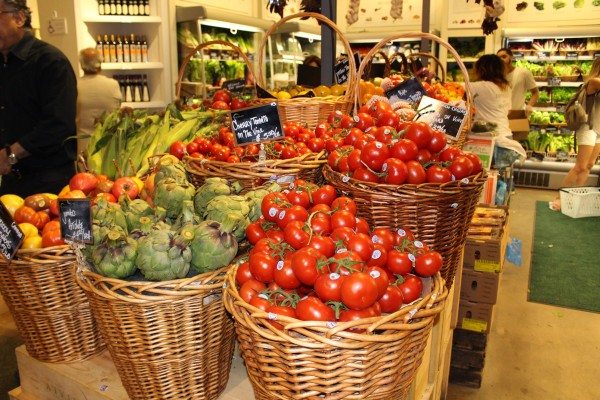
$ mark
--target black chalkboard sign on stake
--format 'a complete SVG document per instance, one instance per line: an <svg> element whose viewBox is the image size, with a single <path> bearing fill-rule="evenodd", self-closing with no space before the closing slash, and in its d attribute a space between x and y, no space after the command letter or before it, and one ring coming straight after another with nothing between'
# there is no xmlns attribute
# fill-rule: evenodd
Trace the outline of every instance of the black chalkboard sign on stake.
<svg viewBox="0 0 600 400"><path fill-rule="evenodd" d="M61 231L61 236L65 241L67 240L80 243L93 244L92 227L91 204L89 199L66 199L58 201L59 209L59 216Z"/></svg>
<svg viewBox="0 0 600 400"><path fill-rule="evenodd" d="M243 91L245 87L245 79L236 79L232 80L224 81L221 87L233 93L239 93Z"/></svg>
<svg viewBox="0 0 600 400"><path fill-rule="evenodd" d="M346 59L339 62L334 65L334 71L335 79L337 84L343 84L347 82L348 81L349 71L349 61L350 60Z"/></svg>
<svg viewBox="0 0 600 400"><path fill-rule="evenodd" d="M253 143L259 143L276 140L285 138L283 131L277 102L272 102L265 105L236 110L230 114L232 119L231 125L237 145L245 145Z"/></svg>
<svg viewBox="0 0 600 400"><path fill-rule="evenodd" d="M422 97L426 95L427 92L417 78L413 77L404 81L390 89L385 92L386 97L389 99L392 104L399 101L405 101L410 103L414 105L419 103Z"/></svg>
<svg viewBox="0 0 600 400"><path fill-rule="evenodd" d="M417 109L417 113L414 119L416 121L428 123L433 129L441 131L449 138L453 140L457 140L463 128L467 115L467 109L453 106L449 104L427 96L423 96Z"/></svg>
<svg viewBox="0 0 600 400"><path fill-rule="evenodd" d="M2 202L0 202L0 253L9 261L13 259L17 251L25 238L25 236L13 219L8 211Z"/></svg>

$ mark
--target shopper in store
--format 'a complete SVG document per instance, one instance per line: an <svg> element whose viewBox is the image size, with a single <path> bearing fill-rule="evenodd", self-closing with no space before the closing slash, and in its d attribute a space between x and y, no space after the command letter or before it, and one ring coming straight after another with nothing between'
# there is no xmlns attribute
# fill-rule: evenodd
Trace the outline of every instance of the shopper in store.
<svg viewBox="0 0 600 400"><path fill-rule="evenodd" d="M57 48L34 37L31 31L31 11L24 0L0 0L0 51L2 58L0 69L0 149L0 173L1 177L0 194L11 193L23 196L41 192L58 192L66 184L74 173L75 140L66 140L76 134L75 122L77 89L75 73L66 56Z"/></svg>
<svg viewBox="0 0 600 400"><path fill-rule="evenodd" d="M89 139L95 128L96 123L104 113L110 112L119 108L122 100L122 96L119 84L116 80L100 74L101 70L102 54L94 48L87 48L80 51L79 56L79 61L84 75L78 79L77 84L78 97L77 100L77 150L78 154L85 153Z"/></svg>
<svg viewBox="0 0 600 400"><path fill-rule="evenodd" d="M507 48L502 48L496 53L503 61L506 74L506 78L510 85L512 90L511 105L510 110L525 110L527 117L531 114L533 107L537 103L539 96L539 90L532 73L527 69L515 66L513 52ZM527 92L531 92L531 98L526 103L526 96Z"/></svg>
<svg viewBox="0 0 600 400"><path fill-rule="evenodd" d="M488 54L480 57L473 66L477 81L471 83L472 87L474 106L476 111L474 121L489 122L496 124L496 135L495 139L496 145L494 151L493 164L496 169L509 166L519 159L527 157L525 151L519 142L512 139L512 132L509 127L508 112L511 101L511 90L508 80L506 79L503 61L498 55Z"/></svg>
<svg viewBox="0 0 600 400"><path fill-rule="evenodd" d="M566 187L584 186L591 170L595 164L600 154L600 58L596 58L593 63L589 75L585 78L586 101L585 107L588 117L588 121L576 130L577 157L574 165L565 177L561 186ZM551 204L551 209L560 210L560 199L558 196Z"/></svg>

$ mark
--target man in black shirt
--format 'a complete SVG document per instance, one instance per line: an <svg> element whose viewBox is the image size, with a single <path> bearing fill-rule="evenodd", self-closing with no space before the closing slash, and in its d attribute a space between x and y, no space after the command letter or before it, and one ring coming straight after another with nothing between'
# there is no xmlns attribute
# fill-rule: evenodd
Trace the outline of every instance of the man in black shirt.
<svg viewBox="0 0 600 400"><path fill-rule="evenodd" d="M31 32L31 13L24 0L0 0L0 147L0 174L2 178L0 185L0 194L13 193L22 196L44 192L58 193L74 173L74 162L76 141L68 138L75 136L76 101L77 95L75 74L66 56L58 49L35 38Z"/></svg>

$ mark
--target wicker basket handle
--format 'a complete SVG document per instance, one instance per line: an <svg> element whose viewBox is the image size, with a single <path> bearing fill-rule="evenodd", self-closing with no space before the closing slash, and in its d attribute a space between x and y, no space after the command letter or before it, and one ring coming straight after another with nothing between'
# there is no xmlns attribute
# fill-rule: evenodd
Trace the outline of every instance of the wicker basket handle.
<svg viewBox="0 0 600 400"><path fill-rule="evenodd" d="M352 56L352 49L344 34L333 21L319 13L305 12L301 12L284 17L271 26L266 32L262 40L259 49L257 66L259 83L263 88L265 84L263 72L263 68L265 49L268 42L268 37L274 33L282 25L286 22L293 19L299 19L314 18L326 24L336 32L348 55L349 65L349 74L346 91L344 95L347 99L351 100L354 96L355 88L357 80L356 64Z"/></svg>
<svg viewBox="0 0 600 400"><path fill-rule="evenodd" d="M182 64L179 70L177 83L176 84L176 91L175 95L176 99L180 98L181 87L184 75L187 67L191 59L199 52L205 49L215 45L220 45L228 47L237 52L241 57L246 64L249 70L253 77L254 84L256 85L256 79L254 74L253 67L251 62L241 49L237 46L229 42L221 40L214 40L206 42L200 44L190 51L187 56L183 59Z"/></svg>
<svg viewBox="0 0 600 400"><path fill-rule="evenodd" d="M390 74L391 68L391 62L389 57L382 51L380 51L376 54L379 55L383 58L385 65L384 69L383 76L386 77ZM371 59L367 68L366 67L365 76L363 79L368 79L370 74L373 62L374 59Z"/></svg>
<svg viewBox="0 0 600 400"><path fill-rule="evenodd" d="M420 52L410 53L409 58L414 59L423 57L428 58L434 61L436 70L439 69L441 72L441 83L445 82L446 78L446 72L440 60L432 54ZM412 71L416 73L418 71Z"/></svg>
<svg viewBox="0 0 600 400"><path fill-rule="evenodd" d="M389 58L390 60L390 70L391 68L391 64L400 56L402 68L398 73L406 75L412 75L412 71L410 69L408 64L408 60L406 56L403 52L396 52L393 56Z"/></svg>

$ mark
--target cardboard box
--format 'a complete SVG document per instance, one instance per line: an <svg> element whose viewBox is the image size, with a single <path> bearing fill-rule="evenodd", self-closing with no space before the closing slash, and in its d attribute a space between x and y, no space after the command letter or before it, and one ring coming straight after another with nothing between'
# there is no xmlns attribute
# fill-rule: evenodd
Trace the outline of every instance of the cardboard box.
<svg viewBox="0 0 600 400"><path fill-rule="evenodd" d="M459 305L458 328L486 334L490 332L493 316L494 305L490 304L473 302L461 299Z"/></svg>
<svg viewBox="0 0 600 400"><path fill-rule="evenodd" d="M509 122L509 127L513 133L513 139L518 140L517 136L522 136L525 134L524 138L526 138L528 134L530 129L529 122L528 118L524 110L510 110L508 114Z"/></svg>
<svg viewBox="0 0 600 400"><path fill-rule="evenodd" d="M452 345L453 349L458 348L468 350L485 351L487 345L487 341L488 335L484 333L480 333L462 329L455 329L453 333L453 340Z"/></svg>
<svg viewBox="0 0 600 400"><path fill-rule="evenodd" d="M482 371L477 369L469 368L463 368L452 366L451 365L450 370L449 381L454 384L460 385L473 388L480 388L482 379Z"/></svg>
<svg viewBox="0 0 600 400"><path fill-rule="evenodd" d="M509 231L508 214L507 212L504 224L498 235L486 238L480 237L467 236L465 244L463 266L467 269L473 269L480 272L500 272L502 268L505 255L506 247L509 237ZM498 206L494 207L507 210L507 206Z"/></svg>
<svg viewBox="0 0 600 400"><path fill-rule="evenodd" d="M480 272L468 269L463 270L461 289L460 295L462 299L481 303L492 304L496 303L499 284L499 274L492 272Z"/></svg>
<svg viewBox="0 0 600 400"><path fill-rule="evenodd" d="M451 366L463 368L470 368L478 370L483 370L485 363L485 351L468 350L457 348L453 348L451 356Z"/></svg>

